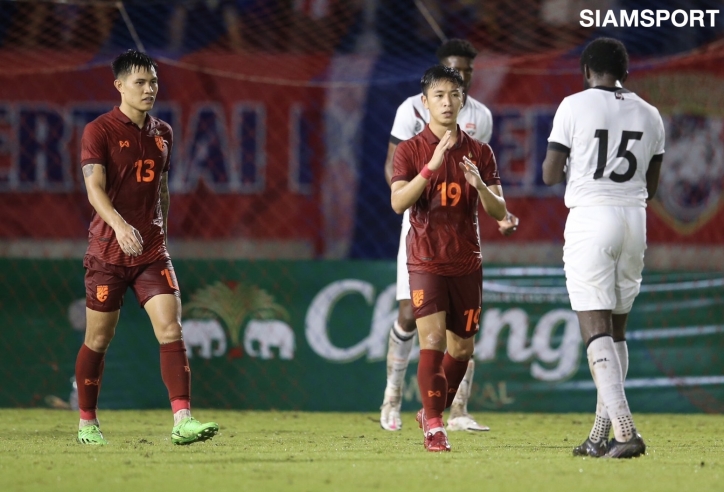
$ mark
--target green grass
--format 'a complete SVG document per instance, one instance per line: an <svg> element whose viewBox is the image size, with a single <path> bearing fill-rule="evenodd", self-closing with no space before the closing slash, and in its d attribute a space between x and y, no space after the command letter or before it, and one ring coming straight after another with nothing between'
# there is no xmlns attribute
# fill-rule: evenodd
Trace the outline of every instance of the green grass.
<svg viewBox="0 0 724 492"><path fill-rule="evenodd" d="M205 492L286 490L303 491L469 491L484 492L507 491L673 491L724 490L724 416L696 415L635 415L636 422L648 444L648 456L632 460L574 459L570 450L586 437L593 416L577 414L478 414L480 420L491 426L492 432L479 434L451 433L452 453L436 454L426 453L412 414L404 414L404 430L396 434L379 429L377 414L337 413L251 412L196 410L198 420L215 420L221 424L221 434L209 442L186 446L173 446L170 441L171 422L170 411L101 411L102 430L111 444L103 448L81 446L75 443L76 413L55 410L0 410L0 491L188 491L201 490Z"/></svg>

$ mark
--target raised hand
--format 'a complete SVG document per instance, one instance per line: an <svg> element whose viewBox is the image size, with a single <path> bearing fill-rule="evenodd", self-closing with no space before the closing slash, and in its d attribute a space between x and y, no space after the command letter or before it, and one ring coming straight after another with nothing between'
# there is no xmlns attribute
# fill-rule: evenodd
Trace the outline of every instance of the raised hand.
<svg viewBox="0 0 724 492"><path fill-rule="evenodd" d="M454 141L452 139L450 130L447 130L445 134L437 145L430 161L427 166L430 171L435 171L441 167L444 160L444 156L446 151L450 149L454 145Z"/></svg>
<svg viewBox="0 0 724 492"><path fill-rule="evenodd" d="M468 158L465 156L463 157L463 161L458 164L465 173L465 177L468 183L473 186L477 190L486 185L483 182L478 169L476 165Z"/></svg>

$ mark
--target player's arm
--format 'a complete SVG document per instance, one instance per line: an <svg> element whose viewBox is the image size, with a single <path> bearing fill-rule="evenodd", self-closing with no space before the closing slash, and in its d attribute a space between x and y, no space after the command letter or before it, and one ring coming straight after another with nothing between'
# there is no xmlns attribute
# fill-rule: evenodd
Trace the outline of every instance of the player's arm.
<svg viewBox="0 0 724 492"><path fill-rule="evenodd" d="M566 177L565 171L565 167L570 151L570 149L561 144L554 142L549 142L545 159L542 168L542 177L545 184L551 186L565 181Z"/></svg>
<svg viewBox="0 0 724 492"><path fill-rule="evenodd" d="M143 242L141 235L135 228L127 223L114 207L106 191L106 171L105 166L98 164L85 164L82 169L88 198L90 203L98 214L114 231L118 242L123 252L128 255L133 256L137 256L141 254L143 250L142 244Z"/></svg>
<svg viewBox="0 0 724 492"><path fill-rule="evenodd" d="M397 147L397 143L390 141L388 144L388 149L384 168L385 176L387 182L390 187L392 183L391 180L393 175L394 169L394 157L395 151Z"/></svg>
<svg viewBox="0 0 724 492"><path fill-rule="evenodd" d="M168 214L170 203L170 195L168 187L168 171L161 173L160 188L160 200L163 220L164 240L168 245L167 239L168 235Z"/></svg>
<svg viewBox="0 0 724 492"><path fill-rule="evenodd" d="M471 160L464 156L463 161L458 165L465 171L465 177L468 183L476 188L485 212L496 220L501 221L506 218L507 211L505 201L502 195L502 187L499 185L486 185L481 178L479 169Z"/></svg>
<svg viewBox="0 0 724 492"><path fill-rule="evenodd" d="M499 228L499 232L504 236L509 236L516 232L519 224L519 218L513 214L508 211L506 206L505 217L501 220L497 220ZM497 185L499 192L498 196L504 199L502 190L502 186Z"/></svg>
<svg viewBox="0 0 724 492"><path fill-rule="evenodd" d="M649 164L646 174L646 186L648 195L647 200L653 199L657 191L659 180L661 167L663 159L663 154L659 154L653 156Z"/></svg>
<svg viewBox="0 0 724 492"><path fill-rule="evenodd" d="M393 210L397 213L401 214L415 203L420 197L427 186L430 177L425 177L425 173L432 173L438 170L442 165L445 153L453 144L450 131L448 130L436 147L431 159L426 165L427 171L424 169L410 181L399 180L392 183L391 188L391 202Z"/></svg>

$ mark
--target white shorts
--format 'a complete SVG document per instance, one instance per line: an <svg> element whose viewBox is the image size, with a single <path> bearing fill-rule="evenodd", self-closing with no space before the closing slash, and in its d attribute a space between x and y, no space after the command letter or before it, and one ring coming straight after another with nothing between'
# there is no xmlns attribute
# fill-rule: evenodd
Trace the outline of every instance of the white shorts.
<svg viewBox="0 0 724 492"><path fill-rule="evenodd" d="M398 301L411 299L410 291L409 276L407 265L407 255L406 238L411 226L409 209L406 209L403 215L402 225L399 245L397 259L397 269L396 298Z"/></svg>
<svg viewBox="0 0 724 492"><path fill-rule="evenodd" d="M645 207L594 206L592 207L575 207L570 210L565 226L563 256L565 268L566 283L573 311L612 310L613 314L624 314L630 312L635 298L640 290L646 245L646 218Z"/></svg>

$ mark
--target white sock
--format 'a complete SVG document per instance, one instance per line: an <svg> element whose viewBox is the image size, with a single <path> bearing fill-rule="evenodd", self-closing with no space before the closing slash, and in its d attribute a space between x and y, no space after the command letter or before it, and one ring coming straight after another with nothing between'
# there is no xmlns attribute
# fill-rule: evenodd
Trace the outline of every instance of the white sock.
<svg viewBox="0 0 724 492"><path fill-rule="evenodd" d="M191 416L191 412L190 409L181 409L177 411L173 414L174 420L174 426L178 424L183 419Z"/></svg>
<svg viewBox="0 0 724 492"><path fill-rule="evenodd" d="M598 442L602 439L607 440L609 436L612 424L605 406L601 398L600 393L597 393L597 401L595 421L589 436L592 442ZM623 379L625 381L629 364L627 344L625 340L614 342L614 347L618 357L621 368Z"/></svg>
<svg viewBox="0 0 724 492"><path fill-rule="evenodd" d="M413 343L414 332L410 333L404 332L396 320L390 332L388 342L387 365L387 387L386 392L398 394L401 390L406 372L409 362L409 355L411 351Z"/></svg>
<svg viewBox="0 0 724 492"><path fill-rule="evenodd" d="M475 361L471 358L468 363L468 366L465 374L460 384L450 409L450 418L454 418L463 415L467 415L467 404L470 396L474 374L475 366Z"/></svg>
<svg viewBox="0 0 724 492"><path fill-rule="evenodd" d="M96 418L97 419L92 419L88 420L80 419L79 424L79 430L84 427L92 425L100 426L98 419Z"/></svg>
<svg viewBox="0 0 724 492"><path fill-rule="evenodd" d="M633 421L625 395L623 384L623 376L616 349L612 337L608 336L602 336L594 340L588 345L587 352L592 375L599 394L604 404L612 424L616 440L620 442L628 441L633 437L635 430Z"/></svg>

